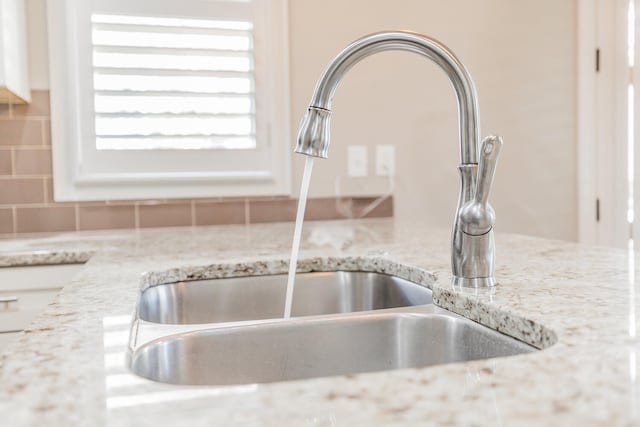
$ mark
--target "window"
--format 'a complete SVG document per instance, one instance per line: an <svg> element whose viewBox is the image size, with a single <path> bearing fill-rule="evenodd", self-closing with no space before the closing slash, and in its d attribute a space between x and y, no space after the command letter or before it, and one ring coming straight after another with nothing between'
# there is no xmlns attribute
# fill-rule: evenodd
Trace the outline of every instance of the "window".
<svg viewBox="0 0 640 427"><path fill-rule="evenodd" d="M79 200L235 196L289 194L290 145L288 119L286 0L153 0L56 0L48 2L49 14L54 190L56 201Z"/></svg>

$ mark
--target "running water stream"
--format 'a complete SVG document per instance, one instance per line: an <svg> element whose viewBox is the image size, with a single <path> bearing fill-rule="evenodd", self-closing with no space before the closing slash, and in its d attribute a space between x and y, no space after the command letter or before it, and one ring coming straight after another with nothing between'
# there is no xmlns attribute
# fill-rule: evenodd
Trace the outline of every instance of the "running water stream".
<svg viewBox="0 0 640 427"><path fill-rule="evenodd" d="M311 174L312 173L314 157L310 156L306 156L304 171L300 191L294 232L287 283L284 314L284 318L289 318L291 314L291 310L292 304L298 255L301 237L302 228Z"/></svg>

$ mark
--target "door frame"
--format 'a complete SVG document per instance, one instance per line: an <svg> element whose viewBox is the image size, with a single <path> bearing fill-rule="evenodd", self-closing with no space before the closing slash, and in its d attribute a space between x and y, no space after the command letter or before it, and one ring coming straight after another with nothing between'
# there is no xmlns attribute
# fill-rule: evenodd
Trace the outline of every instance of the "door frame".
<svg viewBox="0 0 640 427"><path fill-rule="evenodd" d="M630 0L577 0L577 42L578 46L577 69L577 88L578 230L579 242L606 246L627 247L630 234L630 226L627 216L629 186L627 180L629 120L627 120L627 87L632 78L627 61L627 8Z"/></svg>

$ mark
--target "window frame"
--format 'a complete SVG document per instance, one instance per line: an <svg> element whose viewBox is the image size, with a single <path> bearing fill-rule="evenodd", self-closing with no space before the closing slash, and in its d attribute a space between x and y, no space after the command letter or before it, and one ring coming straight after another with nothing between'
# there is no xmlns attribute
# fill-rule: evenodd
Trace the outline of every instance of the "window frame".
<svg viewBox="0 0 640 427"><path fill-rule="evenodd" d="M91 20L81 21L89 9L94 10L97 1L85 0L49 0L48 5L51 124L54 201L73 201L189 198L235 196L291 195L291 160L289 115L288 38L287 0L254 0L255 62L257 150L125 150L105 153L103 165L140 164L140 170L101 170L87 162L91 157L85 144L95 142L95 137L89 142L87 135L93 133L93 69L86 66L91 63L90 34L83 33L91 28ZM156 0L151 7L157 7L160 2L184 11L184 2L174 2L170 0ZM110 7L127 7L131 0L110 0ZM190 0L200 8L221 0ZM89 107L91 120L87 120Z"/></svg>

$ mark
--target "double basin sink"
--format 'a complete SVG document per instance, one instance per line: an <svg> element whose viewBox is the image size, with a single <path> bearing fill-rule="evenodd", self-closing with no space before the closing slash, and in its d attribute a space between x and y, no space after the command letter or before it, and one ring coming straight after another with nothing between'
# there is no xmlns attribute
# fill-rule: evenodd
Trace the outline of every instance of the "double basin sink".
<svg viewBox="0 0 640 427"><path fill-rule="evenodd" d="M379 273L338 271L297 274L291 318L283 319L287 275L258 276L178 282L149 287L140 293L130 344L129 365L134 374L159 382L184 385L231 385L274 382L407 368L417 368L440 364L514 355L535 351L533 347L434 305L430 289L400 278Z"/></svg>

